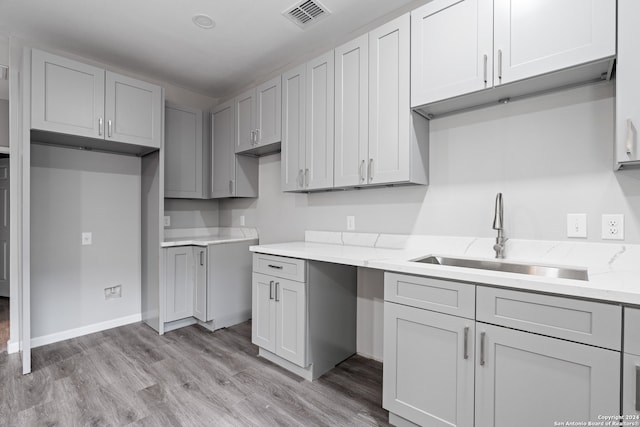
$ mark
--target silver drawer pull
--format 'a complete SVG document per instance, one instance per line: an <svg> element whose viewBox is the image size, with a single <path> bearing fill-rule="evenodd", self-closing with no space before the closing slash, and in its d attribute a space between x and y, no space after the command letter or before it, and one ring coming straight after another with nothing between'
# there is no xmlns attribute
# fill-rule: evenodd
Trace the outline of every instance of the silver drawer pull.
<svg viewBox="0 0 640 427"><path fill-rule="evenodd" d="M480 365L483 366L485 365L485 353L484 355L485 349L485 338L486 334L487 333L483 332L480 335Z"/></svg>
<svg viewBox="0 0 640 427"><path fill-rule="evenodd" d="M274 265L270 264L268 264L268 267L271 268L281 270L283 269L283 266Z"/></svg>
<svg viewBox="0 0 640 427"><path fill-rule="evenodd" d="M469 331L469 327L465 327L464 330L464 337L463 352L463 356L465 360L468 359L469 356L468 351L468 341Z"/></svg>

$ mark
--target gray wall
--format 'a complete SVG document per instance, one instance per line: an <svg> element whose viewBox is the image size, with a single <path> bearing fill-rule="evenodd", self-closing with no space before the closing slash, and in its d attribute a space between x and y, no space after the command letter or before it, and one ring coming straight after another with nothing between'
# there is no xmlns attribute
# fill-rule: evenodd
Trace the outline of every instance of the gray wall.
<svg viewBox="0 0 640 427"><path fill-rule="evenodd" d="M0 99L0 146L9 147L9 100Z"/></svg>
<svg viewBox="0 0 640 427"><path fill-rule="evenodd" d="M31 289L32 337L36 338L41 336L140 313L141 249L140 158L40 145L32 145L31 192L31 232L33 237L31 247ZM106 301L103 288L122 284L122 298ZM81 232L93 232L93 246L81 246Z"/></svg>
<svg viewBox="0 0 640 427"><path fill-rule="evenodd" d="M165 216L170 216L171 220L171 225L164 228L190 228L215 227L219 227L219 202L216 200L176 199L164 199Z"/></svg>
<svg viewBox="0 0 640 427"><path fill-rule="evenodd" d="M496 233L491 229L495 194L499 191L504 192L506 231L508 238L566 240L566 213L588 213L588 240L600 241L600 215L604 213L625 213L625 241L640 244L640 169L613 173L613 145L614 89L613 82L582 87L433 120L430 132L430 186L385 188L304 194L287 194L280 192L280 154L260 158L260 197L256 200L222 200L220 207L220 226L238 225L240 215L246 215L246 225L259 227L261 243L266 243L304 239L304 229L346 230L346 215L356 215L356 231L488 237Z"/></svg>

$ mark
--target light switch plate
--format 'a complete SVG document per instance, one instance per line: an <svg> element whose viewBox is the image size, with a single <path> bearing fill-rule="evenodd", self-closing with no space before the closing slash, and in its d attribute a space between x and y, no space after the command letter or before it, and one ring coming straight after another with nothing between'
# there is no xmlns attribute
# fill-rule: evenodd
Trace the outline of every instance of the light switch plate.
<svg viewBox="0 0 640 427"><path fill-rule="evenodd" d="M165 227L169 227L171 224L171 217L169 216L164 216L164 225Z"/></svg>
<svg viewBox="0 0 640 427"><path fill-rule="evenodd" d="M576 238L587 238L587 214L567 214L567 237Z"/></svg>
<svg viewBox="0 0 640 427"><path fill-rule="evenodd" d="M82 245L92 245L92 233L90 232L83 232L82 235Z"/></svg>

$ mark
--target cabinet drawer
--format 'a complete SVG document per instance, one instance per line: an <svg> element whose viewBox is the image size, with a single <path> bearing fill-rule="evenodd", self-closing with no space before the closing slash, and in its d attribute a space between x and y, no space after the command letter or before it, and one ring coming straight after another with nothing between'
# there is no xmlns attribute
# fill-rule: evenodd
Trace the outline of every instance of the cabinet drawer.
<svg viewBox="0 0 640 427"><path fill-rule="evenodd" d="M621 306L614 305L524 292L477 286L477 320L483 322L499 325L559 338L607 348L620 351L621 347Z"/></svg>
<svg viewBox="0 0 640 427"><path fill-rule="evenodd" d="M428 310L474 319L475 315L475 285L456 282L432 278L389 273L385 273L385 300Z"/></svg>
<svg viewBox="0 0 640 427"><path fill-rule="evenodd" d="M253 271L273 276L297 281L301 282L305 282L305 260L299 259L268 255L257 253L253 254Z"/></svg>
<svg viewBox="0 0 640 427"><path fill-rule="evenodd" d="M624 336L624 352L640 356L640 309L635 308L625 307Z"/></svg>

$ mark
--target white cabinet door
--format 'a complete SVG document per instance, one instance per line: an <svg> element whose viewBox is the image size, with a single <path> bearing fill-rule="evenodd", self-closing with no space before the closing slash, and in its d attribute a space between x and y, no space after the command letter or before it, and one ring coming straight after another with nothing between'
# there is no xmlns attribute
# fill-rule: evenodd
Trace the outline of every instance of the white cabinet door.
<svg viewBox="0 0 640 427"><path fill-rule="evenodd" d="M105 86L105 71L99 68L37 50L32 49L32 77L31 128L36 129L73 135L103 139L105 128L104 106Z"/></svg>
<svg viewBox="0 0 640 427"><path fill-rule="evenodd" d="M166 261L166 269L165 284L166 288L165 315L164 321L169 322L193 316L193 283L194 277L193 248L190 246L174 247L165 249Z"/></svg>
<svg viewBox="0 0 640 427"><path fill-rule="evenodd" d="M203 148L202 125L203 116L200 110L168 103L165 107L165 197L172 198L203 198L203 177L202 164Z"/></svg>
<svg viewBox="0 0 640 427"><path fill-rule="evenodd" d="M271 80L260 85L256 89L256 141L256 145L263 145L280 142L281 140L281 123L282 125L281 114L282 109L281 102L282 91L281 88L281 77L279 76Z"/></svg>
<svg viewBox="0 0 640 427"><path fill-rule="evenodd" d="M624 415L640 415L640 356L629 354L624 354L622 378L623 384L623 402L622 407Z"/></svg>
<svg viewBox="0 0 640 427"><path fill-rule="evenodd" d="M235 152L241 152L252 148L255 143L255 125L256 121L255 114L256 90L254 88L238 96L235 100L235 127L234 131L235 135Z"/></svg>
<svg viewBox="0 0 640 427"><path fill-rule="evenodd" d="M159 86L107 71L105 81L105 96L106 140L110 140L144 146L160 148L162 141L162 90Z"/></svg>
<svg viewBox="0 0 640 427"><path fill-rule="evenodd" d="M193 317L204 322L207 322L207 305L208 301L207 290L207 249L202 247L193 247L194 271L194 290L193 294L194 298L193 305Z"/></svg>
<svg viewBox="0 0 640 427"><path fill-rule="evenodd" d="M640 74L640 52L638 48L638 40L640 40L640 27L637 22L637 18L640 14L640 3L636 0L618 0L618 46L616 70L616 94L615 98L616 106L616 159L619 166L627 162L640 162L640 147L639 143L640 119L640 83L637 78Z"/></svg>
<svg viewBox="0 0 640 427"><path fill-rule="evenodd" d="M334 52L333 50L307 63L306 84L307 84L306 105L306 157L304 175L304 188L311 189L333 188L334 144Z"/></svg>
<svg viewBox="0 0 640 427"><path fill-rule="evenodd" d="M508 0L495 0L494 26L495 30L494 50L496 57L496 77L493 84L507 83L616 55L616 2L612 0L542 0L530 1Z"/></svg>
<svg viewBox="0 0 640 427"><path fill-rule="evenodd" d="M234 101L232 100L221 105L216 108L212 115L212 167L211 198L222 198L234 196L235 178L235 170L236 166L234 146Z"/></svg>
<svg viewBox="0 0 640 427"><path fill-rule="evenodd" d="M281 187L283 191L295 191L303 188L303 177L305 166L305 144L306 78L306 63L287 72L282 75L282 131L281 154Z"/></svg>
<svg viewBox="0 0 640 427"><path fill-rule="evenodd" d="M334 183L335 187L353 186L365 183L365 164L368 157L368 110L369 72L368 35L366 34L335 49L335 134Z"/></svg>
<svg viewBox="0 0 640 427"><path fill-rule="evenodd" d="M276 321L277 326L276 337L276 354L289 361L302 367L306 367L306 339L307 323L306 284L285 279L276 278L275 281Z"/></svg>
<svg viewBox="0 0 640 427"><path fill-rule="evenodd" d="M510 427L516 424L523 427L552 426L555 422L564 420L597 421L600 414L618 414L620 406L620 353L618 352L481 323L476 323L476 359L478 364L476 370L476 426Z"/></svg>
<svg viewBox="0 0 640 427"><path fill-rule="evenodd" d="M276 353L276 312L275 289L275 277L253 272L252 279L252 343L273 353Z"/></svg>
<svg viewBox="0 0 640 427"><path fill-rule="evenodd" d="M474 321L397 304L384 302L384 350L383 407L391 412L419 425L438 426L474 426Z"/></svg>
<svg viewBox="0 0 640 427"><path fill-rule="evenodd" d="M367 160L367 183L372 184L390 183L410 180L410 145L412 141L410 133L411 126L410 97L410 22L409 15L404 15L371 32L369 38L370 59L369 106L369 158L364 157L360 160Z"/></svg>
<svg viewBox="0 0 640 427"><path fill-rule="evenodd" d="M417 106L480 90L492 86L493 8L493 0L435 0L411 12L411 106Z"/></svg>

